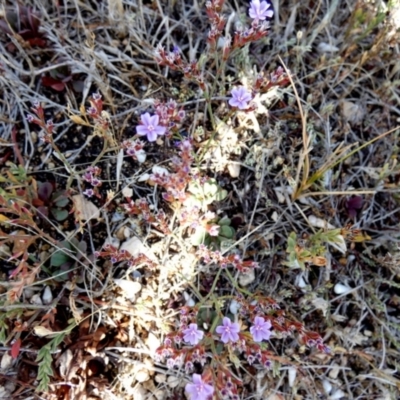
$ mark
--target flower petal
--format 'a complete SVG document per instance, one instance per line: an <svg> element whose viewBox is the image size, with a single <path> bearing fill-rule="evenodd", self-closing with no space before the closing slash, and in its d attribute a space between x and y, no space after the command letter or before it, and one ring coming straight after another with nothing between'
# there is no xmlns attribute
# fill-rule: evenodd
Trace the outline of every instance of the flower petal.
<svg viewBox="0 0 400 400"><path fill-rule="evenodd" d="M154 131L158 136L164 135L166 131L166 127L160 126L155 126Z"/></svg>
<svg viewBox="0 0 400 400"><path fill-rule="evenodd" d="M148 131L147 134L147 138L149 142L153 142L157 140L157 133L154 131Z"/></svg>
<svg viewBox="0 0 400 400"><path fill-rule="evenodd" d="M149 113L144 113L146 114L142 114L141 117L142 124L146 126L152 124L152 118Z"/></svg>
<svg viewBox="0 0 400 400"><path fill-rule="evenodd" d="M136 130L137 134L143 136L147 135L149 131L147 127L143 125L138 125L137 127L136 125Z"/></svg>

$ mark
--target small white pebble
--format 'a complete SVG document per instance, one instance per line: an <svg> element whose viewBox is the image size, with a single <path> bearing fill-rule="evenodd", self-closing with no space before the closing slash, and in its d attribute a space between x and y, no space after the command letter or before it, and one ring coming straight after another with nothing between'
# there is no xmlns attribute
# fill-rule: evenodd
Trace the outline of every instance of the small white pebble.
<svg viewBox="0 0 400 400"><path fill-rule="evenodd" d="M294 386L294 384L296 377L297 373L297 369L293 367L290 367L288 370L289 386L292 387Z"/></svg>
<svg viewBox="0 0 400 400"><path fill-rule="evenodd" d="M332 367L331 371L328 373L330 374L328 374L331 379L336 379L338 376L340 370L339 365L335 364L333 364Z"/></svg>
<svg viewBox="0 0 400 400"><path fill-rule="evenodd" d="M52 292L49 286L46 286L42 295L42 300L44 305L50 304L52 302L53 298Z"/></svg>
<svg viewBox="0 0 400 400"><path fill-rule="evenodd" d="M339 294L338 295L347 293L351 291L353 289L348 286L340 283L338 283L334 286L334 290L335 294Z"/></svg>
<svg viewBox="0 0 400 400"><path fill-rule="evenodd" d="M238 281L241 286L244 287L250 285L255 279L255 274L254 269L250 268L248 272L246 273L240 273Z"/></svg>
<svg viewBox="0 0 400 400"><path fill-rule="evenodd" d="M149 371L142 369L136 373L135 378L138 382L142 383L148 381L150 378Z"/></svg>
<svg viewBox="0 0 400 400"><path fill-rule="evenodd" d="M195 302L191 296L186 292L183 292L183 297L185 298L186 306L190 307L194 307L195 306Z"/></svg>
<svg viewBox="0 0 400 400"><path fill-rule="evenodd" d="M156 374L155 377L155 381L158 383L164 383L166 380L166 375L162 374Z"/></svg>
<svg viewBox="0 0 400 400"><path fill-rule="evenodd" d="M127 186L122 189L122 195L125 197L129 197L130 199L133 195L133 189Z"/></svg>
<svg viewBox="0 0 400 400"><path fill-rule="evenodd" d="M330 380L324 379L322 382L322 383L325 393L329 395L332 390L332 386L330 382L328 381Z"/></svg>
<svg viewBox="0 0 400 400"><path fill-rule="evenodd" d="M228 164L227 168L229 173L232 178L236 178L239 177L240 173L241 167L239 163L235 163L231 162L233 163Z"/></svg>
<svg viewBox="0 0 400 400"><path fill-rule="evenodd" d="M43 305L43 304L42 300L39 294L35 294L35 296L34 294L30 300L30 303L36 305Z"/></svg>
<svg viewBox="0 0 400 400"><path fill-rule="evenodd" d="M239 312L238 311L241 307L240 302L239 304L236 300L232 300L229 306L229 309L232 314L235 315Z"/></svg>
<svg viewBox="0 0 400 400"><path fill-rule="evenodd" d="M180 378L173 376L169 376L167 380L167 383L170 388L174 388L178 386L181 380Z"/></svg>
<svg viewBox="0 0 400 400"><path fill-rule="evenodd" d="M346 397L346 394L341 390L340 389L336 390L330 397L330 400L338 400L344 397Z"/></svg>

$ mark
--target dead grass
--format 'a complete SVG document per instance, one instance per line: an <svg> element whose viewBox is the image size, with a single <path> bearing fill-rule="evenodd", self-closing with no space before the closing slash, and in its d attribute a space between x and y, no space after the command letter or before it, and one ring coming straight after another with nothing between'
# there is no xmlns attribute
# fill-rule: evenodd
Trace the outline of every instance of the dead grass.
<svg viewBox="0 0 400 400"><path fill-rule="evenodd" d="M40 12L41 29L47 41L45 49L28 45L19 36L0 35L0 175L7 176L19 150L27 173L37 181L51 180L60 187L69 185L72 195L81 195L85 187L82 175L87 166L96 164L102 168L103 194L110 190L108 202L92 200L94 218L78 219L76 212L64 223L43 220L38 226L55 241L43 235L30 247L26 261L41 272L24 281L19 302L12 305L6 297L13 285L7 276L16 263L8 258L17 250L10 243L0 246L1 284L0 322L2 349L0 398L27 399L184 399L183 390L187 377L183 370L169 370L152 358L167 333L175 329L180 306L203 301L202 288L217 275L214 267L200 264L183 229L175 227L179 211L166 207L171 235L166 235L121 212L125 190L132 190L133 198L146 197L156 210L163 208L160 188L148 185L143 177L154 165L167 166L171 155L162 145L153 147L145 164L132 163L118 148L118 144L134 135L139 115L148 110L156 98L175 99L184 106L188 117L181 129L196 139L197 167L229 192L227 199L218 204L217 214L240 218L234 239L223 246L259 263L261 267L245 284L249 292L260 290L274 299L292 316L323 335L333 354L309 353L291 337L274 345L276 354L290 363L277 365L273 373L244 367L239 372L245 384L240 399L396 399L400 397L399 354L400 343L399 158L399 54L398 37L400 4L396 0L389 9L385 1L272 1L275 12L271 36L237 53L226 69L223 80L215 80L213 64L204 73L213 84L213 111L217 128L213 134L206 103L195 87L173 71L158 66L154 58L156 46L178 46L189 61L205 50L208 25L203 2L157 1L146 4L130 1L71 1L59 6L54 1L30 0L25 2ZM292 231L304 242L322 227L310 224L310 215L339 229L349 224L360 231L343 254L328 245L325 252L326 266L301 270L286 267L288 237ZM226 96L231 83L247 83L257 71L271 72L282 63L292 74L291 84L262 99L265 109L251 117L219 119L218 115L226 115ZM55 141L70 166L64 164L50 145L40 145L26 118L35 100L44 104L47 118L53 118L57 129ZM91 127L75 123L88 106L92 92L101 92L112 129L112 138L99 137ZM57 281L49 262L62 241L85 241L87 252L71 254L70 279ZM144 261L132 267L118 266L92 256L106 243L127 248L136 255L143 252L155 265L153 269ZM62 93L41 85L41 77L63 65L84 82L82 92L76 93L69 85ZM53 373L48 392L34 392L38 385L38 353L48 345L47 366ZM0 212L0 242L16 232L32 235L38 233L20 222L11 222L5 210ZM248 3L230 0L223 9L231 29L243 22ZM364 199L355 219L349 218L346 202L352 194L360 194ZM16 190L27 182L0 182L0 187L17 198ZM11 357L14 341L23 340L17 357ZM3 2L2 14L15 7L14 2ZM338 293L338 284L349 286L348 292ZM241 283L247 278L237 273L235 277ZM45 287L52 297L44 301ZM234 291L221 285L216 290ZM231 168L240 168L237 176Z"/></svg>

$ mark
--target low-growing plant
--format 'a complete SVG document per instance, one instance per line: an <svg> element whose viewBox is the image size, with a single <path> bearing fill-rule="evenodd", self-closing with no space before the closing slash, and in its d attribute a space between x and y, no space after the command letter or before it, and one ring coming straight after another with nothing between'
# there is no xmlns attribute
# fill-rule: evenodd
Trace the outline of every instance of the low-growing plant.
<svg viewBox="0 0 400 400"><path fill-rule="evenodd" d="M51 274L54 276L56 281L64 281L72 277L72 271L84 262L88 258L87 253L87 245L85 241L80 241L74 237L69 240L64 240L58 243L57 246L50 259Z"/></svg>
<svg viewBox="0 0 400 400"><path fill-rule="evenodd" d="M270 4L264 0L252 0L249 6L250 26L237 26L232 37L223 14L224 0L210 0L205 5L210 24L207 51L203 51L198 60L185 61L184 51L175 46L171 51L159 46L155 54L158 64L182 74L184 78L197 85L205 105L204 126L196 126L201 119L188 121L184 108L173 100L163 101L157 99L137 117L136 136L119 143L112 131L113 125L100 93L95 93L89 98L90 108L81 107L81 116L71 115L71 120L94 130L93 136L104 137L103 149L89 167L77 175L53 139L55 126L52 120L46 120L43 104L35 103L26 121L40 128L39 138L50 145L69 173L68 186L75 179L79 180L79 188L87 198L103 199L106 182L101 179L102 169L96 164L110 148L125 151L132 160L147 167L153 152L146 153L146 145L152 150L164 143L163 155L143 180L150 186L152 194L144 197L142 189L125 188L125 200L111 204L118 194L110 190L107 194L107 206L113 207L147 226L148 233L171 238L185 249L194 245L188 253L193 256L199 277L195 285L184 275L196 298L181 308L179 318L167 333L162 345L156 351L156 360L170 368L192 374L192 381L184 387L191 400L238 399L243 398L240 370L254 367L277 371L281 364L298 368L297 360L281 351L287 337L305 352L330 354L320 335L295 318L280 295L279 302L263 288L243 288L236 278L257 273L259 265L245 248L234 243L236 233L229 214L214 212L228 196L228 191L223 188L204 165L205 154L210 153L219 136L218 121L231 122L233 128L250 115L255 118L260 96L275 87L282 87L292 80L289 72L280 67L268 74L253 72L239 81L232 76L227 77L228 65L246 57L250 44L266 37L269 31L269 20L273 15ZM35 223L34 213L61 221L68 217L68 190L57 191L50 182L37 182L21 167L12 166L11 173L0 181L8 185L0 194L0 223L32 228L35 233L17 232L0 231L0 245L8 244L13 252L9 260L20 263L10 276L21 278L13 287L11 300L15 301L21 294L23 288L32 283L42 268L57 281L63 282L74 278L74 283L82 283L72 272L97 257L107 258L114 264L121 263L129 267L146 266L152 269L159 267L154 260L143 254L133 256L127 251L108 244L91 256L87 256L87 242L75 238L51 243L54 247L47 269L30 257L28 247L40 239L41 231ZM300 238L294 231L287 239L287 261L282 264L294 269L306 270L311 265L323 267L327 264L326 254L330 245L342 252L346 251L346 240L361 241L359 231L348 227L340 229L326 229ZM300 157L298 175L293 181L293 201L304 196L323 179L325 174L364 146L349 153L350 147L339 145L330 157L312 174L310 164L311 140L302 114L304 151ZM71 323L64 331L45 333L52 340L37 353L39 391L46 391L53 375L51 354L76 325ZM60 92L74 82L74 78L67 66L53 70L41 79L43 85ZM345 202L349 213L354 217L361 206L359 196ZM193 123L193 132L202 132L202 143L186 134ZM0 318L0 339L4 339L8 327L4 319ZM123 152L118 157L117 170L121 169ZM253 215L249 224L248 237L253 224ZM221 246L226 241L231 246Z"/></svg>
<svg viewBox="0 0 400 400"><path fill-rule="evenodd" d="M68 84L75 92L80 93L83 91L83 86L84 82L78 74L73 74L70 69L68 65L64 65L53 69L49 71L48 75L44 75L41 79L43 86L52 88L54 90L59 92L64 91Z"/></svg>
<svg viewBox="0 0 400 400"><path fill-rule="evenodd" d="M212 248L220 248L221 243L225 241L232 241L235 235L235 229L231 226L231 221L228 217L218 218L211 214L210 220L206 219L203 223L198 225L195 229L195 232L191 236L191 243L196 246L203 244ZM208 212L204 215L207 217Z"/></svg>
<svg viewBox="0 0 400 400"><path fill-rule="evenodd" d="M47 218L51 215L58 221L64 221L68 217L69 213L65 208L70 202L67 190L54 191L54 184L47 182L37 182L37 198L32 200L32 204L37 207L37 210L41 218Z"/></svg>
<svg viewBox="0 0 400 400"><path fill-rule="evenodd" d="M218 184L215 179L209 179L205 181L203 180L199 182L197 181L189 183L187 190L190 194L187 199L186 204L192 207L198 207L203 210L207 210L207 206L217 201L223 201L227 197L228 193L226 190L221 188Z"/></svg>
<svg viewBox="0 0 400 400"><path fill-rule="evenodd" d="M4 18L0 20L0 30L9 36L19 37L32 46L46 47L46 40L41 32L39 32L40 23L40 14L29 7L23 6L20 2L15 2L16 9L6 11ZM15 46L12 42L7 45L8 50L12 52L15 50Z"/></svg>

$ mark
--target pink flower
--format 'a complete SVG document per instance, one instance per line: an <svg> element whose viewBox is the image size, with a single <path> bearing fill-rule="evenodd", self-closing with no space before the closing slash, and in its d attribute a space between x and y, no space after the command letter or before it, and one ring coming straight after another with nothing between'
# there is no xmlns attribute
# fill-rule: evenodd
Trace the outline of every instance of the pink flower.
<svg viewBox="0 0 400 400"><path fill-rule="evenodd" d="M231 341L235 342L239 339L240 325L237 323L233 323L228 317L224 317L222 323L224 323L216 328L216 332L221 335L221 340L223 343L227 343Z"/></svg>
<svg viewBox="0 0 400 400"><path fill-rule="evenodd" d="M221 226L217 225L213 224L215 225L206 225L206 229L209 235L214 237L219 235L220 227Z"/></svg>
<svg viewBox="0 0 400 400"><path fill-rule="evenodd" d="M210 399L214 392L214 387L204 382L203 381L201 375L193 374L193 383L188 383L185 388L186 392L190 395L190 400L206 400Z"/></svg>
<svg viewBox="0 0 400 400"><path fill-rule="evenodd" d="M159 136L164 135L166 131L165 127L159 125L159 116L157 115L151 116L147 113L141 115L141 124L136 127L137 134L141 136L147 136L148 141L152 142L156 141L158 135Z"/></svg>
<svg viewBox="0 0 400 400"><path fill-rule="evenodd" d="M244 109L248 108L249 104L248 104L252 97L250 93L245 87L241 86L240 87L232 89L231 93L232 97L229 101L229 103L232 107L236 107L240 109Z"/></svg>
<svg viewBox="0 0 400 400"><path fill-rule="evenodd" d="M204 335L204 332L198 328L197 324L192 323L194 324L190 324L188 328L183 331L184 336L183 338L184 340L192 345L197 345L202 339Z"/></svg>
<svg viewBox="0 0 400 400"><path fill-rule="evenodd" d="M269 339L271 335L271 328L272 326L270 321L265 321L265 319L257 316L254 321L254 325L250 328L250 331L252 335L255 342L260 342L265 339L265 340L269 340Z"/></svg>
<svg viewBox="0 0 400 400"><path fill-rule="evenodd" d="M259 20L264 20L267 18L271 18L273 15L273 11L267 9L271 6L267 2L263 0L260 3L260 0L252 0L250 4L249 13L249 14L252 19Z"/></svg>

